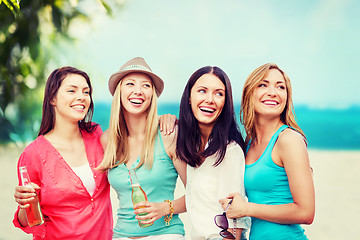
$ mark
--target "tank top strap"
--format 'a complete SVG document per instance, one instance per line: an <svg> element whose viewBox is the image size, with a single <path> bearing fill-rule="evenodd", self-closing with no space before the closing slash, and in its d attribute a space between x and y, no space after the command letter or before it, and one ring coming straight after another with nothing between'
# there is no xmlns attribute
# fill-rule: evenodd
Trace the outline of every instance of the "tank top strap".
<svg viewBox="0 0 360 240"><path fill-rule="evenodd" d="M245 153L245 157L251 145L251 142L253 141L249 140L249 142L246 147Z"/></svg>
<svg viewBox="0 0 360 240"><path fill-rule="evenodd" d="M269 153L271 156L272 150L278 138L280 133L284 130L290 126L286 125L282 125L274 134L271 138L269 142L267 147L266 148L264 155Z"/></svg>
<svg viewBox="0 0 360 240"><path fill-rule="evenodd" d="M262 155L266 155L270 150L270 154L271 154L273 146L274 146L277 140L280 133L284 130L290 126L286 125L282 125L274 134L271 138L267 146ZM245 157L251 145L252 141L250 140L247 146L246 145L245 155Z"/></svg>
<svg viewBox="0 0 360 240"><path fill-rule="evenodd" d="M157 151L157 152L162 154L165 153L166 155L166 152L163 141L161 134L161 132L159 128L157 134L157 135L155 139L155 148Z"/></svg>

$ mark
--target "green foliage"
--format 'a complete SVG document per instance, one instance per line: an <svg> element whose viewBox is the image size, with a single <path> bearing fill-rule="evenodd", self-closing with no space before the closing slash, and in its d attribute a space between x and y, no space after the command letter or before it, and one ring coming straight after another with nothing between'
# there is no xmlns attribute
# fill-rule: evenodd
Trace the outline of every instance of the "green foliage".
<svg viewBox="0 0 360 240"><path fill-rule="evenodd" d="M42 94L46 78L45 74L47 65L51 56L51 44L55 45L55 41L61 38L68 38L67 31L72 20L79 17L86 19L86 15L77 8L78 0L40 0L22 1L10 0L0 0L0 142L13 141L22 141L34 138L37 134L41 119ZM111 7L103 0L98 0L105 9L108 14L111 14Z"/></svg>
<svg viewBox="0 0 360 240"><path fill-rule="evenodd" d="M9 9L10 10L11 10L15 17L19 15L20 11L20 9L19 2L21 1L9 0L11 1L5 0L0 0L0 5L3 1L4 3Z"/></svg>
<svg viewBox="0 0 360 240"><path fill-rule="evenodd" d="M37 11L40 7L40 1L24 1L25 5L20 13L19 8L14 8L14 1L2 1L7 5L1 4L0 7L0 67L0 129L1 130L0 141L16 140L11 136L22 136L21 128L31 128L28 122L36 121L35 116L31 113L27 116L23 116L28 119L26 120L20 116L21 103L20 99L25 99L25 102L29 103L33 102L38 107L41 103L34 101L30 93L31 88L35 89L40 87L45 65L45 60L39 52L39 35L37 30L39 24L37 16Z"/></svg>
<svg viewBox="0 0 360 240"><path fill-rule="evenodd" d="M108 4L104 1L103 0L99 0L101 4L105 9L108 15L112 16L112 8L108 5L110 4Z"/></svg>

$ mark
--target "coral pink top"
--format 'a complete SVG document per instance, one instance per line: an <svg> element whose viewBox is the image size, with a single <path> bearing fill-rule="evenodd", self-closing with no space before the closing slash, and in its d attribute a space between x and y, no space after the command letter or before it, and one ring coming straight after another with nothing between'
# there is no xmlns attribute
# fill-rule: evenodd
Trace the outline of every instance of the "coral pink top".
<svg viewBox="0 0 360 240"><path fill-rule="evenodd" d="M89 164L92 169L96 185L95 191L91 196L87 191L79 177L75 174L71 168L64 160L58 151L42 136L40 136L28 146L24 150L19 159L18 166L26 166L31 180L33 182L40 186L39 196L40 204L45 221L45 223L39 226L29 227L22 227L19 222L17 216L19 209L16 211L13 222L15 226L20 228L27 233L33 234L33 239L85 239L89 240L108 239L112 239L112 230L113 226L111 202L110 201L110 187L108 182L106 173L102 173L98 172L93 169L99 165L103 158L103 150L100 142L101 128L98 126L94 132L90 133L82 131L87 156ZM18 173L19 183L21 182L19 172Z"/></svg>

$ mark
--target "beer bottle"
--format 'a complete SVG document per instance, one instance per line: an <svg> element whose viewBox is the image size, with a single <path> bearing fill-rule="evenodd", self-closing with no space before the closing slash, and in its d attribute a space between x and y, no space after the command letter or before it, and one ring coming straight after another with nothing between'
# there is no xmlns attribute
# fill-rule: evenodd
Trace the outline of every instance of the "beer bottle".
<svg viewBox="0 0 360 240"><path fill-rule="evenodd" d="M28 222L28 224L30 227L43 224L44 222L43 216L40 207L40 206L37 194L34 198L34 200L29 203L30 205L29 207L25 209L26 213L26 217ZM31 182L26 168L25 166L21 166L23 167L19 167L20 176L21 178L21 182L22 186L28 186L32 187L30 183Z"/></svg>
<svg viewBox="0 0 360 240"><path fill-rule="evenodd" d="M132 198L133 205L138 204L136 203L147 201L147 197L144 191L141 187L137 177L136 174L135 169L130 169L129 172L132 190L131 198ZM153 223L148 224L144 224L139 220L138 219L139 226L144 228L153 225ZM137 215L142 216L149 214L147 213L142 213Z"/></svg>

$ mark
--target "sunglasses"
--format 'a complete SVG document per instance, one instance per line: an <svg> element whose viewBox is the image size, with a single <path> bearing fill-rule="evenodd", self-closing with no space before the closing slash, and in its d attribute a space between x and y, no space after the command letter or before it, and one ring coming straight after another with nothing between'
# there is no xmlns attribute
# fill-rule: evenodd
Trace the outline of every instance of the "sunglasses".
<svg viewBox="0 0 360 240"><path fill-rule="evenodd" d="M219 236L230 239L235 239L234 235L231 232L227 231L228 227L228 221L226 216L226 212L229 207L231 204L233 200L231 199L222 215L216 215L214 218L215 223L218 227L222 229L219 234L221 235Z"/></svg>

